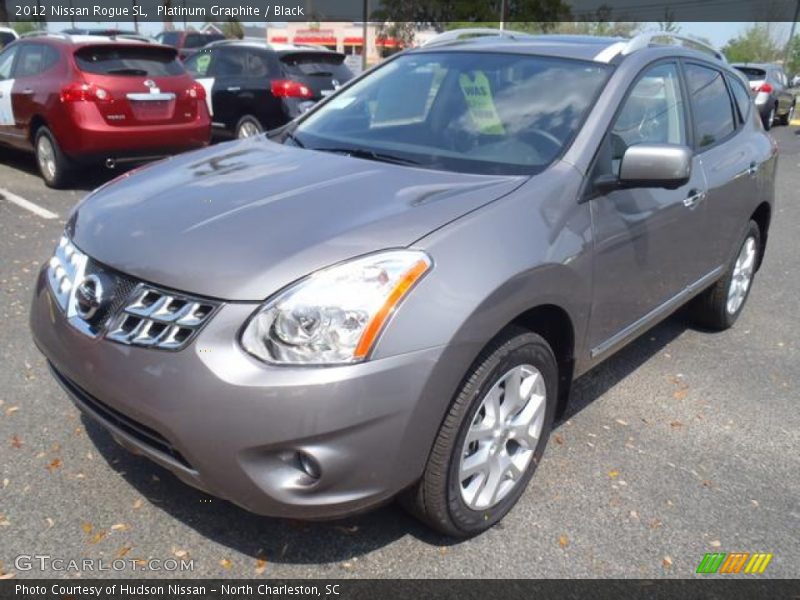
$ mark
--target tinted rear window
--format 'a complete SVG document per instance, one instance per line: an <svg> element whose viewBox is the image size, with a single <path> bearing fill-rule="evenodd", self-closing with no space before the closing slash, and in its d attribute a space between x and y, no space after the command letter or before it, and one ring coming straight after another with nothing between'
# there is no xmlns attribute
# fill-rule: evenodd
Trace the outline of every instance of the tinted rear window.
<svg viewBox="0 0 800 600"><path fill-rule="evenodd" d="M185 72L184 68L178 60L174 51L163 48L140 46L93 46L80 49L75 55L77 65L80 70L89 73L108 75L161 77L166 76L179 75Z"/></svg>
<svg viewBox="0 0 800 600"><path fill-rule="evenodd" d="M742 67L734 67L745 75L749 81L757 81L764 80L766 76L765 70L756 68Z"/></svg>
<svg viewBox="0 0 800 600"><path fill-rule="evenodd" d="M8 32L0 32L0 49L6 45L12 42L16 39L15 36Z"/></svg>
<svg viewBox="0 0 800 600"><path fill-rule="evenodd" d="M307 76L324 76L335 78L341 82L345 82L354 76L347 66L343 64L344 56L339 54L331 53L318 53L283 54L280 59L288 75Z"/></svg>
<svg viewBox="0 0 800 600"><path fill-rule="evenodd" d="M162 32L155 37L161 43L167 45L173 46L177 46L179 42L180 38L180 32Z"/></svg>

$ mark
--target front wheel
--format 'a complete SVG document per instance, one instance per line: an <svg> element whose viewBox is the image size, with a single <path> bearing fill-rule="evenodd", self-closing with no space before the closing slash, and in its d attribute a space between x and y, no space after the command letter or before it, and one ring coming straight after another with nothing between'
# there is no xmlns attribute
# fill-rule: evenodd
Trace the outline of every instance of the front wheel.
<svg viewBox="0 0 800 600"><path fill-rule="evenodd" d="M524 491L542 457L553 422L557 395L558 369L552 350L542 337L515 327L489 345L467 375L441 427L421 480L403 499L405 506L414 514L439 531L455 537L466 537L483 532L501 520L514 506Z"/></svg>
<svg viewBox="0 0 800 600"><path fill-rule="evenodd" d="M693 301L692 311L694 319L700 326L715 330L723 330L732 326L741 314L750 292L752 281L758 264L761 247L760 229L754 221L750 221L736 256L723 277Z"/></svg>

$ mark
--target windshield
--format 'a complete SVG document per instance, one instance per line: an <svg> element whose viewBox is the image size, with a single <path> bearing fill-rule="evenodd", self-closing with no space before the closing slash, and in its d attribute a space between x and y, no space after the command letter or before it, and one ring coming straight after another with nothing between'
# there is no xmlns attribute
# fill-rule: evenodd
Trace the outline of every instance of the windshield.
<svg viewBox="0 0 800 600"><path fill-rule="evenodd" d="M745 77L750 81L758 81L766 79L766 74L765 70L756 68L742 67L734 67L746 76Z"/></svg>
<svg viewBox="0 0 800 600"><path fill-rule="evenodd" d="M471 173L532 174L542 170L557 157L571 140L607 78L608 66L567 59L511 54L460 52L424 52L400 56L341 93L304 119L295 130L291 139L307 148L343 152L352 149L352 154L391 157L425 167Z"/></svg>

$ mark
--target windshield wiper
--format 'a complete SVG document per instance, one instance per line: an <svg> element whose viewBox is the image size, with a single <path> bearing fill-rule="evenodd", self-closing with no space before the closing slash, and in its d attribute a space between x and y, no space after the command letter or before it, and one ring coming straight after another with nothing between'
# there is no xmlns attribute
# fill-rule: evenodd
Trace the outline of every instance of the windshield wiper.
<svg viewBox="0 0 800 600"><path fill-rule="evenodd" d="M305 145L291 132L285 132L285 138L283 139L290 139L297 146L301 148L305 148Z"/></svg>
<svg viewBox="0 0 800 600"><path fill-rule="evenodd" d="M360 158L382 162L407 165L419 165L420 163L414 160L405 158L390 154L378 152L370 150L357 148L313 148L313 150L342 154L356 158Z"/></svg>

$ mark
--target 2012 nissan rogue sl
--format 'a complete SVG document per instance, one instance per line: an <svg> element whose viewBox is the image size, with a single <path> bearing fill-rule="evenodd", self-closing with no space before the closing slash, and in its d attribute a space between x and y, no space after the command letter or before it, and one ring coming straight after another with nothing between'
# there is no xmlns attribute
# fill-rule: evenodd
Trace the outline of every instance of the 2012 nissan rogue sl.
<svg viewBox="0 0 800 600"><path fill-rule="evenodd" d="M621 39L450 32L421 48L401 53L358 78L279 131L182 155L132 172L93 192L75 208L54 254L39 275L31 312L32 333L57 378L81 409L104 425L121 444L149 457L193 485L262 515L325 519L358 512L401 494L405 505L435 528L454 536L474 535L498 522L516 504L540 461L555 417L566 402L571 381L687 302L699 323L714 330L732 326L741 313L765 250L773 206L776 146L763 130L745 82L713 49L650 36Z"/></svg>

